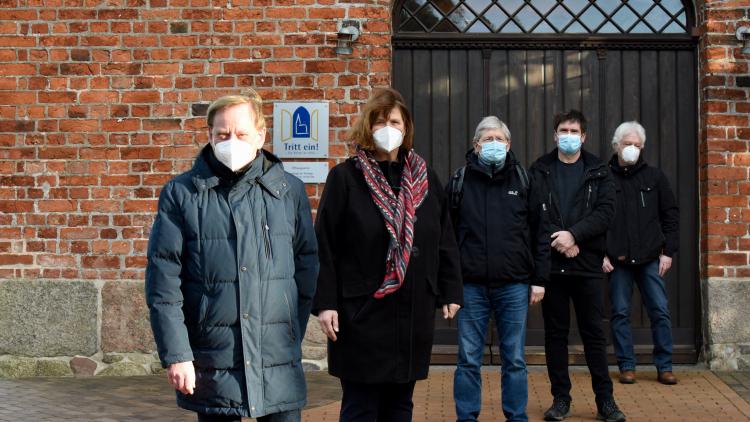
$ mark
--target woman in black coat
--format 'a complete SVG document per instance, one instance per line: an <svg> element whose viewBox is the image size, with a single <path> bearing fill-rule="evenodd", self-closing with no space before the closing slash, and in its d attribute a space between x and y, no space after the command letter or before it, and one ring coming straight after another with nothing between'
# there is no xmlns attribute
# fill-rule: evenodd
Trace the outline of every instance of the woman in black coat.
<svg viewBox="0 0 750 422"><path fill-rule="evenodd" d="M410 421L413 407L412 396L415 381L427 377L433 339L435 310L441 306L444 318L453 318L462 303L462 288L458 250L452 229L447 201L438 178L413 149L413 125L411 116L400 94L391 89L377 91L369 100L350 134L358 153L330 171L317 213L316 228L319 244L320 274L312 311L319 317L321 328L328 337L329 372L341 380L343 394L340 421Z"/></svg>

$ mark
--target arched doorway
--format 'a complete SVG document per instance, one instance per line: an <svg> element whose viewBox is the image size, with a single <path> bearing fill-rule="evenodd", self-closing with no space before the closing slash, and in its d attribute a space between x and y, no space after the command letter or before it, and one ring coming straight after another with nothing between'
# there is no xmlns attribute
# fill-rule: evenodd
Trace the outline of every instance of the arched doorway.
<svg viewBox="0 0 750 422"><path fill-rule="evenodd" d="M580 108L590 120L587 149L607 160L610 155L610 140L616 126L625 120L638 120L645 126L649 143L643 153L648 162L665 170L681 206L680 252L667 280L675 344L675 362L695 363L700 339L700 312L698 282L697 72L696 53L697 38L692 35L695 15L691 3L680 0L398 0L393 8L393 86L403 93L413 111L416 129L415 145L444 180L463 163L475 125L484 115L496 114L510 126L515 154L526 166L552 147L552 115L568 108ZM639 362L650 362L651 340L648 319L636 294L633 311L634 339ZM539 306L531 310L526 344L530 362L543 362L543 323ZM455 352L455 328L439 319L433 362L453 362ZM498 363L495 334L491 329L485 362ZM574 360L583 362L582 348L571 346ZM572 345L580 344L574 329Z"/></svg>

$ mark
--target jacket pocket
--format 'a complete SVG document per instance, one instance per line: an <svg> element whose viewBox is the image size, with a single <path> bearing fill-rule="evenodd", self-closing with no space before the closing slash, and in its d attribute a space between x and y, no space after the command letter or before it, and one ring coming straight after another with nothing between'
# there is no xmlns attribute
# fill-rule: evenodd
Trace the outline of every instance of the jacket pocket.
<svg viewBox="0 0 750 422"><path fill-rule="evenodd" d="M377 278L371 278L370 279L360 280L356 282L345 283L342 287L342 296L344 300L342 306L341 313L353 323L361 320L368 312L376 300L372 295L379 286Z"/></svg>
<svg viewBox="0 0 750 422"><path fill-rule="evenodd" d="M262 227L264 243L265 256L269 259L273 259L273 253L271 245L270 227L264 217L262 223Z"/></svg>
<svg viewBox="0 0 750 422"><path fill-rule="evenodd" d="M199 311L197 323L199 337L203 337L206 331L207 320L208 310L208 298L205 293L201 295L199 306Z"/></svg>
<svg viewBox="0 0 750 422"><path fill-rule="evenodd" d="M642 186L639 191L639 204L641 208L646 208L652 206L655 199L655 193L654 186Z"/></svg>
<svg viewBox="0 0 750 422"><path fill-rule="evenodd" d="M294 328L294 323L293 314L290 302L288 297L286 293L284 293L284 298L287 309L289 321L289 325L290 337L293 342L297 340L296 339Z"/></svg>

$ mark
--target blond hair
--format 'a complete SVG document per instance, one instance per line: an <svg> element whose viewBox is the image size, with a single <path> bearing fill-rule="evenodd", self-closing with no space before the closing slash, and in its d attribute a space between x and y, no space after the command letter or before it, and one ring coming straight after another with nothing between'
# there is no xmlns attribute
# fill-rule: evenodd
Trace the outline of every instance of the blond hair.
<svg viewBox="0 0 750 422"><path fill-rule="evenodd" d="M207 123L209 128L213 127L213 123L216 113L226 108L237 105L245 104L249 104L255 115L255 127L259 130L265 129L265 119L262 108L262 99L256 91L251 88L243 95L228 95L220 97L211 103L207 111Z"/></svg>

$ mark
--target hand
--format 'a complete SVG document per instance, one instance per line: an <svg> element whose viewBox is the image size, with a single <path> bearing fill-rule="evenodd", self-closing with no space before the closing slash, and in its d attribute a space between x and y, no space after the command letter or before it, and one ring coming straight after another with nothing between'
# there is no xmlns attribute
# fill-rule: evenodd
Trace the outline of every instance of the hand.
<svg viewBox="0 0 750 422"><path fill-rule="evenodd" d="M335 342L337 339L336 333L340 332L339 331L338 314L336 310L324 310L319 312L318 317L318 321L323 332L328 338Z"/></svg>
<svg viewBox="0 0 750 422"><path fill-rule="evenodd" d="M537 286L533 285L531 287L530 303L528 304L533 305L540 302L543 298L545 293L545 288L541 286Z"/></svg>
<svg viewBox="0 0 750 422"><path fill-rule="evenodd" d="M575 239L572 234L568 231L560 231L554 232L551 236L552 240L551 246L555 248L562 253L562 251L560 251L560 247L567 249L575 245Z"/></svg>
<svg viewBox="0 0 750 422"><path fill-rule="evenodd" d="M444 319L453 319L460 308L460 305L454 304L451 304L447 305L443 305L442 310Z"/></svg>
<svg viewBox="0 0 750 422"><path fill-rule="evenodd" d="M660 255L659 258L659 277L663 277L666 272L671 268L672 262L672 258L668 256L664 255Z"/></svg>
<svg viewBox="0 0 750 422"><path fill-rule="evenodd" d="M609 259L605 254L603 261L602 268L602 269L604 273L608 273L612 272L614 268Z"/></svg>
<svg viewBox="0 0 750 422"><path fill-rule="evenodd" d="M580 251L577 245L573 245L572 247L565 249L562 253L568 258L573 258L577 256L578 255Z"/></svg>
<svg viewBox="0 0 750 422"><path fill-rule="evenodd" d="M170 364L167 370L167 376L169 384L173 386L177 390L185 394L193 394L194 390L196 387L195 383L196 379L194 367L192 361L182 362Z"/></svg>

